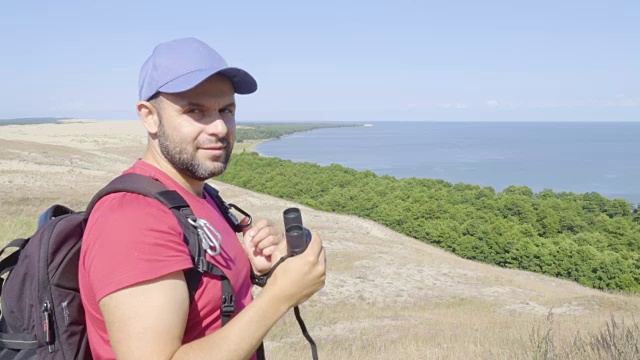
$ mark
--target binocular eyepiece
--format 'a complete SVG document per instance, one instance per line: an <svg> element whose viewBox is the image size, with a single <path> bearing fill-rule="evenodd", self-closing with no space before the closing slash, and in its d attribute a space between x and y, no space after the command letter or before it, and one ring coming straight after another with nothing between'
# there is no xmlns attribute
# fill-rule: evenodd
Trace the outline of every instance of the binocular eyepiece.
<svg viewBox="0 0 640 360"><path fill-rule="evenodd" d="M288 208L283 213L286 240L287 240L288 253L292 256L297 255L305 251L311 239L312 235L310 231L303 226L300 208Z"/></svg>

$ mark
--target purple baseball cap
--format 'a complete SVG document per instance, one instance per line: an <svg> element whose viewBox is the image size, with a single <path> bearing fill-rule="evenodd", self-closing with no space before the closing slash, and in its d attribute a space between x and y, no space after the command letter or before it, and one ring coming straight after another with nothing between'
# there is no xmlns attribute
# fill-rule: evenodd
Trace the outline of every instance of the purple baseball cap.
<svg viewBox="0 0 640 360"><path fill-rule="evenodd" d="M179 93L193 88L214 74L220 74L226 76L232 83L236 94L251 94L257 90L257 81L245 70L229 66L219 53L203 42L192 37L173 40L156 45L152 53L142 66L139 77L139 101L147 101L158 92L171 93Z"/></svg>

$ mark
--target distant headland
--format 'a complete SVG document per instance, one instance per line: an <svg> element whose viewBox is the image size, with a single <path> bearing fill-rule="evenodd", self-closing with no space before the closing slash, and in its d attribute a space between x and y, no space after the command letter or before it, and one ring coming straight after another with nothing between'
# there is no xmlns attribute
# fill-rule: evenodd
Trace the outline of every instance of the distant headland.
<svg viewBox="0 0 640 360"><path fill-rule="evenodd" d="M0 119L0 126L5 125L10 125L31 124L55 123L57 123L65 120L69 120L70 118L46 117L34 117L32 118L20 118L4 119Z"/></svg>

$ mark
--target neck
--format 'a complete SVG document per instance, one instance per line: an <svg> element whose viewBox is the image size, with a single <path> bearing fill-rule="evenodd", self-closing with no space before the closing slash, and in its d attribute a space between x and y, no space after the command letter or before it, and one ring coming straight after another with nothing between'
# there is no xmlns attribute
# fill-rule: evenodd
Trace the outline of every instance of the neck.
<svg viewBox="0 0 640 360"><path fill-rule="evenodd" d="M195 180L185 175L173 167L161 154L158 150L151 146L148 146L142 160L160 169L176 181L187 190L199 197L203 196L204 181Z"/></svg>

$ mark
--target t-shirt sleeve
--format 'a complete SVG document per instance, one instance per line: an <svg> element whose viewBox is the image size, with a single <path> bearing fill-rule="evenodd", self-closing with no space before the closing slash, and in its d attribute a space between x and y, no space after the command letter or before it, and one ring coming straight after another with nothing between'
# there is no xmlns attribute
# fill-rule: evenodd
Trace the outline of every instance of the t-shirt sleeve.
<svg viewBox="0 0 640 360"><path fill-rule="evenodd" d="M183 232L174 214L157 200L136 194L118 193L103 198L95 207L89 219L83 240L85 255L84 264L89 283L98 302L107 295L135 284L161 277L176 271L187 269L193 266L188 249L183 240Z"/></svg>

